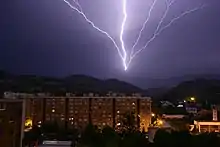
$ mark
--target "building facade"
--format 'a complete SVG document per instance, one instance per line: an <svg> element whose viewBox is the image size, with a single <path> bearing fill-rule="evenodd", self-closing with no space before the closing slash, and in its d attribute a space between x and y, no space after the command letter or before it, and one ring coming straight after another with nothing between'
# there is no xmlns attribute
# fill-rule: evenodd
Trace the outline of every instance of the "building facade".
<svg viewBox="0 0 220 147"><path fill-rule="evenodd" d="M194 124L199 133L209 133L213 132L218 133L220 132L220 122L208 121L194 121Z"/></svg>
<svg viewBox="0 0 220 147"><path fill-rule="evenodd" d="M142 130L147 130L148 127L151 121L151 99L148 97L143 97L138 94L128 96L121 94L116 94L114 93L106 95L101 95L90 93L91 94L76 95L68 92L65 96L54 96L50 94L27 94L9 93L5 93L5 98L21 98L25 100L26 104L26 118L33 120L33 125L39 125L45 122L52 122L56 121L59 125L64 125L65 127L82 129L86 127L90 123L99 127L109 126L114 128L119 125L122 119L126 113L131 113L131 112L135 115L136 125Z"/></svg>
<svg viewBox="0 0 220 147"><path fill-rule="evenodd" d="M220 122L218 120L218 111L216 107L213 107L212 113L212 117L213 117L212 121L194 121L194 126L196 130L198 130L199 133L205 133L218 132L219 134L220 130Z"/></svg>
<svg viewBox="0 0 220 147"><path fill-rule="evenodd" d="M24 113L25 103L23 100L18 99L14 100L8 99L0 99L0 142L1 146L6 147L16 147L21 146L23 135L25 115Z"/></svg>

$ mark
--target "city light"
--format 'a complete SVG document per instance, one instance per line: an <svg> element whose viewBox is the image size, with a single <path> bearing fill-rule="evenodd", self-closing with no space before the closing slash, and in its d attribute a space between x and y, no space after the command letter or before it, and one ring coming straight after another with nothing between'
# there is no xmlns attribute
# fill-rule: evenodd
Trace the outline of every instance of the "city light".
<svg viewBox="0 0 220 147"><path fill-rule="evenodd" d="M193 97L190 98L191 101L195 101L195 98Z"/></svg>
<svg viewBox="0 0 220 147"><path fill-rule="evenodd" d="M181 105L176 106L179 108L185 107L184 106L180 104Z"/></svg>
<svg viewBox="0 0 220 147"><path fill-rule="evenodd" d="M32 119L31 118L27 118L25 121L25 125L24 123L25 127L24 131L26 132L31 130L33 125Z"/></svg>
<svg viewBox="0 0 220 147"><path fill-rule="evenodd" d="M153 117L155 117L155 114L153 113L150 115Z"/></svg>
<svg viewBox="0 0 220 147"><path fill-rule="evenodd" d="M25 126L28 127L32 127L32 120L31 119L27 119L25 122Z"/></svg>
<svg viewBox="0 0 220 147"><path fill-rule="evenodd" d="M163 125L163 121L162 120L158 120L158 125Z"/></svg>

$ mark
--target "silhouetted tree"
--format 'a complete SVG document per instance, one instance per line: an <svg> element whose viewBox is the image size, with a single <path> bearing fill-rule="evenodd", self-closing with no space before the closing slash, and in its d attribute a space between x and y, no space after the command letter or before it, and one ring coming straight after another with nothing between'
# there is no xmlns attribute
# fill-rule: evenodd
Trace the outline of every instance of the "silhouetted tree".
<svg viewBox="0 0 220 147"><path fill-rule="evenodd" d="M156 133L154 137L154 143L157 147L168 146L169 146L169 147L173 145L171 133L167 132L166 130L160 129L156 132Z"/></svg>
<svg viewBox="0 0 220 147"><path fill-rule="evenodd" d="M188 133L190 132L184 131L180 131L176 132L178 131L173 131L171 134L171 139L173 146L186 147L191 146L191 140L192 136Z"/></svg>
<svg viewBox="0 0 220 147"><path fill-rule="evenodd" d="M107 126L103 128L102 133L102 138L104 145L104 147L119 147L120 136L116 133L114 129L108 126Z"/></svg>
<svg viewBox="0 0 220 147"><path fill-rule="evenodd" d="M41 127L42 132L47 134L48 133L59 133L57 132L61 129L60 128L57 122L56 121L52 122L48 122L50 121L43 123Z"/></svg>
<svg viewBox="0 0 220 147"><path fill-rule="evenodd" d="M121 119L121 123L119 127L120 130L123 134L130 133L134 132L138 130L137 125L137 123L135 113L132 112L128 112L124 114L124 115Z"/></svg>
<svg viewBox="0 0 220 147"><path fill-rule="evenodd" d="M89 124L82 133L81 136L80 140L79 141L79 146L82 147L103 147L102 135L101 135L100 131L97 127L92 125L93 124Z"/></svg>
<svg viewBox="0 0 220 147"><path fill-rule="evenodd" d="M36 142L42 141L41 140L41 131L39 127L34 125L30 131L24 133L23 144L23 146L30 146Z"/></svg>
<svg viewBox="0 0 220 147"><path fill-rule="evenodd" d="M120 147L146 147L148 144L148 138L147 140L145 135L146 134L144 134L139 131L134 131L136 132L131 132L124 135L120 142Z"/></svg>

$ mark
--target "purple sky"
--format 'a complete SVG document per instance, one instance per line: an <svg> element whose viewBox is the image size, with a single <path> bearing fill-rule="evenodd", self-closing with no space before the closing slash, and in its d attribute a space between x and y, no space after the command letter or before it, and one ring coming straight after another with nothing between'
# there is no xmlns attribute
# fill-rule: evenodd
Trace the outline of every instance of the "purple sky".
<svg viewBox="0 0 220 147"><path fill-rule="evenodd" d="M183 11L199 6L206 3L207 7L183 18L177 22L171 27L165 31L140 54L134 59L128 71L124 73L121 61L112 43L109 39L92 28L83 18L73 11L61 0L2 0L0 4L0 69L6 70L15 73L19 73L58 76L66 76L72 74L86 74L102 78L113 77L128 77L157 78L167 78L175 76L180 76L192 74L220 74L220 40L220 0L192 0L176 0L175 4L172 8L165 22L166 23ZM121 4L121 0L79 0L83 8L89 19L94 21L96 25L105 30L119 43L119 35L122 18ZM153 0L128 0L128 20L125 31L125 40L127 49L130 50L133 43L144 20L146 19L150 4ZM163 12L165 7L163 0L158 0L159 2L152 13L152 17L145 31L138 47L141 47L149 38Z"/></svg>

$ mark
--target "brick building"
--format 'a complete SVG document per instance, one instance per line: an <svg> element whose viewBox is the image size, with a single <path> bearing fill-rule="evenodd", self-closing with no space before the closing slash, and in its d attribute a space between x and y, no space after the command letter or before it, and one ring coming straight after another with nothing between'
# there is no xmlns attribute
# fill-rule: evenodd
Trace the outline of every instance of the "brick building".
<svg viewBox="0 0 220 147"><path fill-rule="evenodd" d="M25 104L23 100L17 99L0 99L0 146L5 147L16 147L21 145L22 140L23 136L24 124L25 117L24 110Z"/></svg>
<svg viewBox="0 0 220 147"><path fill-rule="evenodd" d="M31 118L34 125L38 125L44 122L53 121L59 122L57 123L66 127L84 128L90 123L98 126L99 127L103 127L107 125L115 128L120 122L125 113L131 112L135 114L136 124L141 130L147 129L151 121L151 99L148 97L143 97L138 94L127 96L123 94L115 94L115 93L104 95L95 94L91 93L90 94L76 95L68 92L65 96L54 96L50 94L29 94L9 93L5 93L5 98L20 98L25 100L26 104L26 118Z"/></svg>

